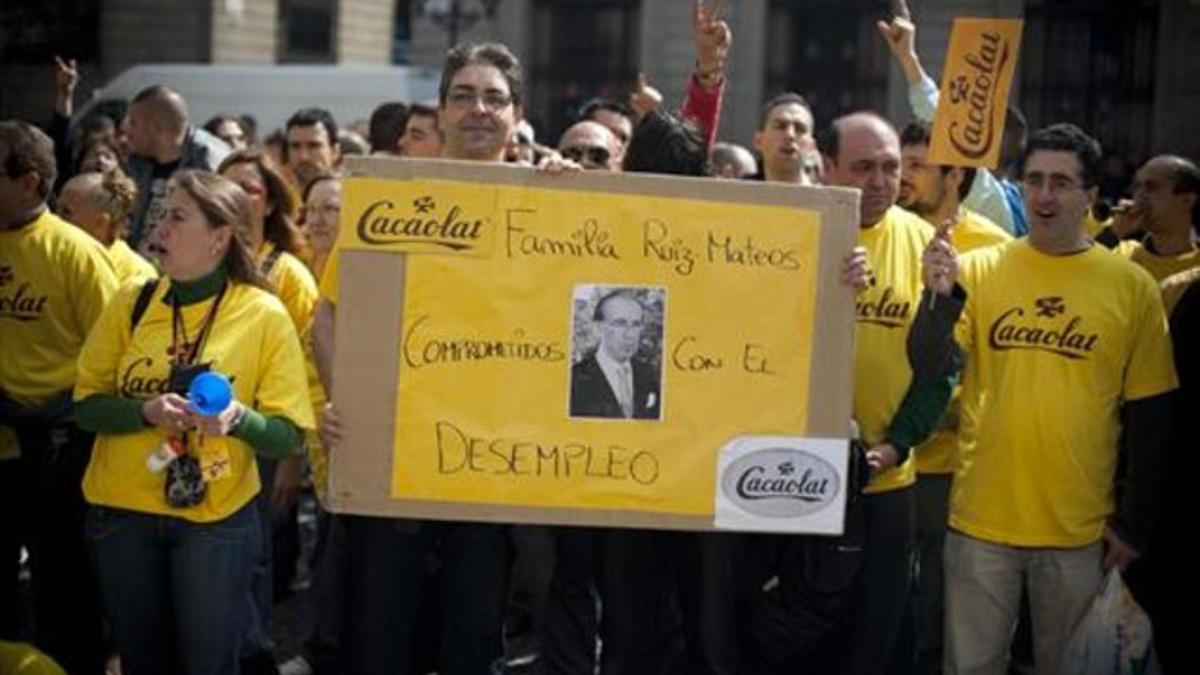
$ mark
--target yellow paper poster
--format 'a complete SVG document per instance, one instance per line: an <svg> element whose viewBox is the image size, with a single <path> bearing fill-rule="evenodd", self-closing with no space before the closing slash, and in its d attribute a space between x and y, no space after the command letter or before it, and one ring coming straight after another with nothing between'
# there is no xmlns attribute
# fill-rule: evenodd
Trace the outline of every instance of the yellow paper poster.
<svg viewBox="0 0 1200 675"><path fill-rule="evenodd" d="M1016 66L1023 21L1011 19L981 19L957 18L953 24L927 161L935 164L995 168L999 162L1008 96Z"/></svg>
<svg viewBox="0 0 1200 675"><path fill-rule="evenodd" d="M345 212L352 215L379 201L425 205L431 213L449 213L491 229L490 255L408 254L397 392L392 494L393 498L580 509L632 510L712 515L718 451L735 438L748 435L805 435L817 290L821 216L816 211L738 203L433 180L389 181L354 179L347 183ZM370 247L350 232L342 244L350 248Z"/></svg>

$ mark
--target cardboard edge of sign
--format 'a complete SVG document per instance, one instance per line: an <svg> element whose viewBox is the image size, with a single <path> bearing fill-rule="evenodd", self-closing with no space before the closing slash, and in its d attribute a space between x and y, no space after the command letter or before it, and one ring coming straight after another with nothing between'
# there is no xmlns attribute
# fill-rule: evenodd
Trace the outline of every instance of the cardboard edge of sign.
<svg viewBox="0 0 1200 675"><path fill-rule="evenodd" d="M464 521L687 530L714 530L714 517L642 511L552 508L400 499L391 496L395 409L405 276L405 256L401 254L348 250L342 252L335 334L336 345L355 345L354 349L338 348L335 358L333 392L346 432L342 447L330 454L329 502L334 512L372 516ZM698 190L697 178L581 172L550 176L527 168L496 164L439 160L370 158L347 158L348 176L400 180L441 179L569 190L596 191L801 208L820 212L821 224L816 321L814 325L813 354L820 354L810 370L807 436L846 437L852 406L852 380L854 333L853 291L841 282L842 259L855 245L859 223L859 191L839 188L812 188L710 179Z"/></svg>

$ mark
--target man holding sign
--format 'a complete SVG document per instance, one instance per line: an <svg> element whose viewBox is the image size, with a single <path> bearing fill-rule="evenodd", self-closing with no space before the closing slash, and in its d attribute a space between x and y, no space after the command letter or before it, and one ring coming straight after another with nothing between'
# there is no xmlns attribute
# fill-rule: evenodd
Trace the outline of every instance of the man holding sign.
<svg viewBox="0 0 1200 675"><path fill-rule="evenodd" d="M1095 597L1104 569L1123 569L1143 552L1155 523L1171 422L1171 391L1177 387L1165 317L1157 288L1146 273L1088 240L1082 220L1097 191L1100 145L1073 125L1058 124L1032 134L1023 162L1026 200L1031 219L1030 237L973 252L963 259L959 279L968 299L957 336L968 352L965 380L979 383L971 406L977 411L971 444L960 443L962 458L953 483L945 560L946 588L945 665L948 673L1005 673L1024 586L1028 593L1034 639L1035 673L1056 674L1066 640ZM951 243L941 238L931 246L926 259L952 272L938 282L939 292L950 293L953 272ZM1121 504L1114 503L1118 453L1130 452ZM959 304L961 292L940 304Z"/></svg>
<svg viewBox="0 0 1200 675"><path fill-rule="evenodd" d="M426 584L426 555L435 546L440 547L445 594L437 601L443 614L438 671L444 675L477 675L491 671L493 662L502 655L501 629L508 564L507 530L504 526L464 522L443 523L346 515L349 578L346 639L350 672L388 674L412 672L413 639L422 589ZM523 79L520 64L507 48L498 44L456 46L447 57L439 92L440 126L444 134L443 158L493 162L502 162L506 142L521 117ZM314 320L314 353L327 390L331 389L333 312L338 298L338 256L334 255L321 282L322 300ZM323 442L332 450L343 439L337 411L330 402L322 423Z"/></svg>
<svg viewBox="0 0 1200 675"><path fill-rule="evenodd" d="M926 439L940 416L951 393L952 365L934 360L940 349L909 349L921 333L915 326L931 319L936 325L935 342L948 338L955 315L943 304L923 309L921 255L935 235L934 228L895 204L899 193L901 159L899 137L887 121L871 113L856 113L837 119L818 139L826 164L827 184L861 189L859 244L866 248L874 283L857 297L854 416L859 424L873 476L861 503L865 520L865 550L852 643L848 645L855 673L885 673L891 664L912 660L911 646L901 642L912 584L915 527L913 486L916 478L911 448Z"/></svg>

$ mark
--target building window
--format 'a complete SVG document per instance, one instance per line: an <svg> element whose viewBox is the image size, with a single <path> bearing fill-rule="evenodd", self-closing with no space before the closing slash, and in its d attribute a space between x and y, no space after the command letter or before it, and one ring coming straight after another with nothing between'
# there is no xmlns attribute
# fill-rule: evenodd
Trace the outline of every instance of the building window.
<svg viewBox="0 0 1200 675"><path fill-rule="evenodd" d="M396 0L395 21L393 27L391 61L396 64L409 64L412 36L412 2L408 0Z"/></svg>
<svg viewBox="0 0 1200 675"><path fill-rule="evenodd" d="M625 100L636 78L640 28L640 0L599 0L583 3L572 0L536 0L533 25L532 66L527 80L531 85L526 113L535 126L540 142L551 143L573 122L580 107L589 99L599 96Z"/></svg>
<svg viewBox="0 0 1200 675"><path fill-rule="evenodd" d="M280 42L281 53L279 61L284 62L331 63L336 61L337 42L336 37L337 15L337 0L281 0L279 17L282 34Z"/></svg>
<svg viewBox="0 0 1200 675"><path fill-rule="evenodd" d="M1159 3L1155 0L1131 0L1115 3L1098 3L1085 0L1027 0L1022 49L1020 103L1032 129L1058 122L1072 122L1100 140L1106 155L1130 162L1142 160L1151 149ZM1126 177L1132 173L1132 164L1122 168ZM1114 185L1125 179L1113 175Z"/></svg>
<svg viewBox="0 0 1200 675"><path fill-rule="evenodd" d="M888 2L884 0L808 0L802 3L794 0L771 0L767 29L765 99L785 91L796 91L808 99L818 123L854 110L871 109L883 112L886 108L888 71L890 59L887 47L879 37L874 23L888 14Z"/></svg>
<svg viewBox="0 0 1200 675"><path fill-rule="evenodd" d="M0 64L27 64L47 66L53 63L54 55L76 59L81 63L93 63L99 60L99 4L88 0L69 0L49 3L30 2L0 3Z"/></svg>

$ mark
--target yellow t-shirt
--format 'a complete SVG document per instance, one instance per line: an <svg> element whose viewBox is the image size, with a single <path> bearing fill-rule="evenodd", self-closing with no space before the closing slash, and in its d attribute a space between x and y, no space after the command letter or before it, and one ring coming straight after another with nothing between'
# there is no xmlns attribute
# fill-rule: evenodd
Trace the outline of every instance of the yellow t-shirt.
<svg viewBox="0 0 1200 675"><path fill-rule="evenodd" d="M926 442L915 449L917 473L922 474L950 474L954 472L960 433L969 435L969 424L973 417L972 411L962 411L961 406L962 398L960 392L962 388L969 388L974 385L964 379L950 402L945 421L952 422L957 418L957 424L940 425ZM960 254L986 247L1012 241L1011 235L982 215L964 209L951 232L951 236L956 249Z"/></svg>
<svg viewBox="0 0 1200 675"><path fill-rule="evenodd" d="M1084 215L1083 222L1085 232L1089 238L1094 239L1099 233L1112 224L1113 220L1111 217L1104 220L1097 219L1093 213L1092 209L1088 209Z"/></svg>
<svg viewBox="0 0 1200 675"><path fill-rule="evenodd" d="M267 274L268 281L274 286L293 320L302 343L305 363L305 371L314 419L323 408L326 400L314 363L311 350L311 320L318 298L318 287L310 270L300 259L290 253L282 252ZM324 504L326 477L326 458L317 433L313 429L304 435L318 496ZM278 248L272 243L267 241L260 250L258 262L261 266L268 256Z"/></svg>
<svg viewBox="0 0 1200 675"><path fill-rule="evenodd" d="M318 289L312 274L301 260L290 253L280 251L270 269L266 271L265 276L286 308L296 328L298 334L303 334L309 326L318 295ZM260 249L256 261L260 266L278 249L273 242L266 242Z"/></svg>
<svg viewBox="0 0 1200 675"><path fill-rule="evenodd" d="M213 370L231 377L236 398L267 416L284 416L302 430L314 427L304 374L302 349L294 327L282 303L269 292L248 285L230 282L197 363L210 363ZM99 434L83 483L85 497L90 503L149 513L171 515L195 522L213 522L231 515L254 497L260 486L252 448L234 437L204 438L202 449L193 436L193 447L198 448L201 464L228 459L228 475L208 482L208 494L199 506L178 510L166 505L163 492L165 473L152 473L146 466L147 456L164 442L166 436L155 427L127 434ZM76 401L98 393L145 400L163 394L167 384L172 336L172 306L162 300L171 284L160 283L133 335L128 328L139 285L124 286L104 312L81 352ZM186 335L196 339L213 299L182 307Z"/></svg>
<svg viewBox="0 0 1200 675"><path fill-rule="evenodd" d="M4 426L0 426L0 461L16 459L20 453L19 446L15 430L10 427Z"/></svg>
<svg viewBox="0 0 1200 675"><path fill-rule="evenodd" d="M319 291L320 298L326 300L335 305L336 305L338 296L340 249L334 249L330 254L324 269L320 280Z"/></svg>
<svg viewBox="0 0 1200 675"><path fill-rule="evenodd" d="M875 281L872 287L860 293L856 300L856 326L854 415L865 443L872 446L884 441L891 422L911 384L912 372L908 359L906 345L910 327L919 303L922 286L921 257L935 229L915 215L899 207L892 207L880 222L872 227L859 230L858 244L867 249L869 266ZM883 492L909 486L915 482L914 461L911 454L908 461L875 477L868 487L867 492Z"/></svg>
<svg viewBox="0 0 1200 675"><path fill-rule="evenodd" d="M34 222L17 230L0 231L0 388L21 405L34 405L44 402L75 384L77 356L91 327L119 285L106 249L88 234L45 210Z"/></svg>
<svg viewBox="0 0 1200 675"><path fill-rule="evenodd" d="M1165 308L1168 318L1172 315L1177 304L1187 290L1196 280L1200 279L1200 267L1194 267L1189 270L1172 275L1162 281L1160 287L1162 294Z"/></svg>
<svg viewBox="0 0 1200 675"><path fill-rule="evenodd" d="M158 272L152 264L136 252L122 239L117 239L108 249L119 283L123 285L132 281L141 282L158 277Z"/></svg>
<svg viewBox="0 0 1200 675"><path fill-rule="evenodd" d="M1161 283L1170 276L1183 272L1200 265L1200 249L1194 249L1187 253L1176 256L1161 256L1150 251L1140 242L1132 240L1121 241L1115 250L1119 254L1131 260L1147 270L1156 281Z"/></svg>
<svg viewBox="0 0 1200 675"><path fill-rule="evenodd" d="M1120 430L1119 409L1123 402L1162 394L1177 387L1166 320L1157 288L1146 272L1100 246L1067 257L1040 253L1025 239L968 254L962 261L960 279L969 296L956 336L968 353L966 373L978 379L979 392L973 446L960 446L961 458L952 489L950 526L971 536L1004 545L1038 547L1080 547L1096 542L1113 507L1113 486Z"/></svg>

